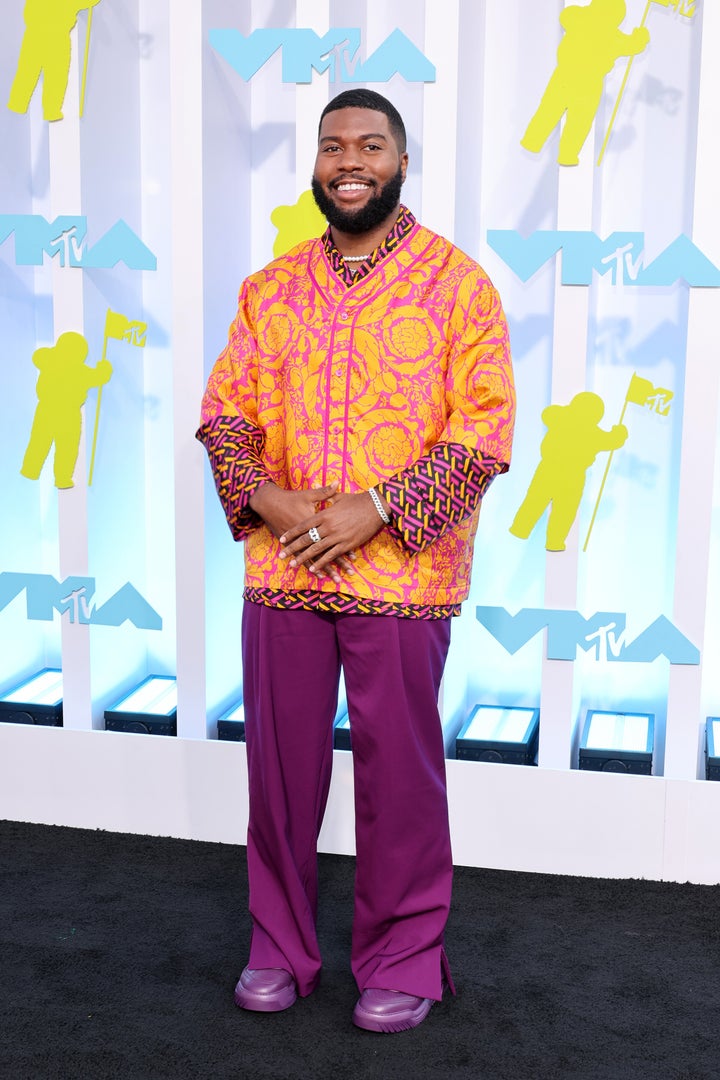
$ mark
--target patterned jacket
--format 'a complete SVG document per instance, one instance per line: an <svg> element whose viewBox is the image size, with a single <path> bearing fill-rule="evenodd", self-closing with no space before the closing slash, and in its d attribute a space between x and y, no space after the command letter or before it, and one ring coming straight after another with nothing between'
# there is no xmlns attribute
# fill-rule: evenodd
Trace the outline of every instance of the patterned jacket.
<svg viewBox="0 0 720 1080"><path fill-rule="evenodd" d="M425 618L455 612L469 590L473 543L481 497L494 476L509 468L514 414L514 391L506 322L497 293L482 269L450 242L416 223L410 214L411 228L395 246L349 287L328 258L328 238L304 242L244 281L228 343L212 370L202 404L202 425L197 433L208 452L221 502L234 537L245 540L246 598L276 606L402 614ZM392 507L393 520L357 552L355 572L341 587L279 559L280 544L248 505L251 495L268 479L287 489L317 487L338 480L342 492L359 492L375 485Z"/></svg>

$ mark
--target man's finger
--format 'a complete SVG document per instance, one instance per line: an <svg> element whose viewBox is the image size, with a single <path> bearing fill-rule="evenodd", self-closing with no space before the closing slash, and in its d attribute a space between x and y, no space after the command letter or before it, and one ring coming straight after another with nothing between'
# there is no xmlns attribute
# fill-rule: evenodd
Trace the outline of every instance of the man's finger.
<svg viewBox="0 0 720 1080"><path fill-rule="evenodd" d="M343 556L342 548L338 545L335 546L326 551L317 554L312 561L308 563L307 568L310 572L316 573L319 571L331 573L331 568L333 563L337 563Z"/></svg>
<svg viewBox="0 0 720 1080"><path fill-rule="evenodd" d="M323 487L310 489L309 493L313 498L313 502L320 502L326 500L338 492L339 485L336 481L331 484Z"/></svg>
<svg viewBox="0 0 720 1080"><path fill-rule="evenodd" d="M286 531L279 539L280 544L283 545L283 550L279 556L283 558L290 554L302 550L314 541L308 530L313 527L311 521L309 525L307 521Z"/></svg>

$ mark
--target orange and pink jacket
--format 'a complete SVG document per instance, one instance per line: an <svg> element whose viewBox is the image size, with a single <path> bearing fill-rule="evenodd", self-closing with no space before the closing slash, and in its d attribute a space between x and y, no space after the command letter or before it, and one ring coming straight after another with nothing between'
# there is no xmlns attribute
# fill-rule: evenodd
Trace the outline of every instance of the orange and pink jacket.
<svg viewBox="0 0 720 1080"><path fill-rule="evenodd" d="M456 605L467 597L480 498L492 478L509 466L515 403L507 326L497 292L481 268L448 241L415 222L407 236L364 277L348 287L332 267L321 239L304 242L244 281L227 345L213 367L202 404L202 424L197 435L208 451L218 493L234 537L245 540L246 595L272 603L272 596L315 598L302 606L322 606L339 587L279 558L279 542L247 505L252 493L268 479L287 489L318 487L337 480L342 491L357 492L376 486L393 508L393 522L362 547L342 592L373 609Z"/></svg>

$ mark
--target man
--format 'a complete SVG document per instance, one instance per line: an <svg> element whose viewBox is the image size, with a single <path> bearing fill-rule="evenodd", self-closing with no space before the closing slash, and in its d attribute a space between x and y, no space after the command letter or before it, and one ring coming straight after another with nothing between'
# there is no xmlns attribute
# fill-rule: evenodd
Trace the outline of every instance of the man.
<svg viewBox="0 0 720 1080"><path fill-rule="evenodd" d="M361 993L352 1021L363 1029L390 1032L416 1027L451 982L443 945L452 878L442 733L436 701L450 638L450 620L468 593L473 541L482 494L509 463L514 400L506 324L497 294L481 269L449 242L419 225L399 198L408 163L404 125L392 104L371 90L350 90L333 99L322 113L312 192L330 224L322 238L302 243L244 282L229 339L209 378L198 436L207 448L223 507L235 539L245 539L243 666L250 797L248 864L253 929L249 961L234 992L238 1006L259 1011L280 1011L317 987L321 964L315 928L317 905L316 845L330 784L333 722L341 664L345 676L354 760L357 859L351 966Z"/></svg>

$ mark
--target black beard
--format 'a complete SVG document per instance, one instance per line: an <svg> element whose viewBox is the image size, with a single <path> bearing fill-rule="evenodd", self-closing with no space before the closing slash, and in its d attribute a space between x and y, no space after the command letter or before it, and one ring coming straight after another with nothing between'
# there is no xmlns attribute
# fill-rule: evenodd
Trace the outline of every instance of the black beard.
<svg viewBox="0 0 720 1080"><path fill-rule="evenodd" d="M403 180L400 166L397 173L372 195L366 204L358 210L342 210L327 196L318 180L313 176L311 183L313 196L319 209L330 225L345 233L352 234L361 234L373 230L389 216L399 203Z"/></svg>

